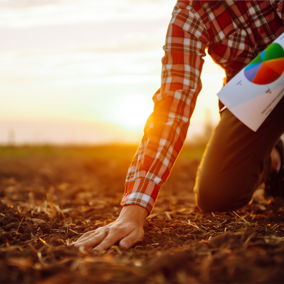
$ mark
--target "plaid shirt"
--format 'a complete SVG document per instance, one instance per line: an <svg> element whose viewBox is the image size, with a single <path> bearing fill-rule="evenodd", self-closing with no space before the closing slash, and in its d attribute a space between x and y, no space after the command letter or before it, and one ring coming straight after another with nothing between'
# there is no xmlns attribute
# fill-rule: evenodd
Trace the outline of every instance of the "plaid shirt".
<svg viewBox="0 0 284 284"><path fill-rule="evenodd" d="M144 130L144 136L127 173L125 194L120 205L139 205L146 209L150 215L157 198L159 190L168 177L185 140L190 119L194 109L197 96L202 87L200 77L206 49L215 62L225 69L227 81L235 75L284 31L284 12L283 1L235 1L231 0L217 1L201 1L179 0L174 8L171 21L169 25L164 48L165 54L162 60L161 88L152 96L155 104L153 112L147 120Z"/></svg>

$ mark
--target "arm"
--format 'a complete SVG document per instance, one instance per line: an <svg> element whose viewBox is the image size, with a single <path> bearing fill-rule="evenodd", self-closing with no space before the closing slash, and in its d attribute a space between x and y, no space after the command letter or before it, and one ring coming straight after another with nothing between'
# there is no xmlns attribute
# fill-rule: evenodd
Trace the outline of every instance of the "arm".
<svg viewBox="0 0 284 284"><path fill-rule="evenodd" d="M148 119L144 131L144 135L139 148L129 168L126 180L126 187L124 196L121 205L136 204L146 209L150 215L157 198L159 190L168 177L186 137L189 121L194 109L197 96L201 89L201 84L200 75L204 60L202 58L205 54L205 48L209 40L209 36L205 27L199 15L189 6L182 2L178 2L173 12L173 16L169 26L166 39L166 43L164 47L165 54L162 60L163 66L161 87L156 93L153 98L155 105L154 110Z"/></svg>
<svg viewBox="0 0 284 284"><path fill-rule="evenodd" d="M182 2L178 2L173 12L173 16L168 29L164 51L161 88L155 93L153 100L155 104L154 111L147 120L142 141L138 150L129 168L126 180L125 194L121 203L124 207L118 219L113 223L85 234L73 245L77 246L94 247L98 250L107 249L119 241L121 247L128 248L137 242L142 240L144 235L143 226L146 217L152 210L160 188L168 177L171 170L185 140L190 118L194 108L197 96L201 89L200 74L204 60L206 44L208 40L208 36L205 26L191 7Z"/></svg>

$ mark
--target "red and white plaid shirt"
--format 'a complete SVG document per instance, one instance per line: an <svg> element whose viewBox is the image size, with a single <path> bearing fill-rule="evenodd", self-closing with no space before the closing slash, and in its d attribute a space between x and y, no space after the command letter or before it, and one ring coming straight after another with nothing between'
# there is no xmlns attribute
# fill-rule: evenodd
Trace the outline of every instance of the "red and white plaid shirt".
<svg viewBox="0 0 284 284"><path fill-rule="evenodd" d="M162 60L161 88L152 96L155 104L153 112L147 120L144 130L144 136L127 173L125 194L120 205L139 205L146 209L150 215L161 187L167 179L185 140L191 116L195 106L197 96L202 87L200 77L206 49L215 62L225 69L228 81L235 75L281 34L284 32L284 12L283 1L235 1L231 0L217 1L201 1L179 0L174 8L171 21L169 25L164 48L165 54Z"/></svg>

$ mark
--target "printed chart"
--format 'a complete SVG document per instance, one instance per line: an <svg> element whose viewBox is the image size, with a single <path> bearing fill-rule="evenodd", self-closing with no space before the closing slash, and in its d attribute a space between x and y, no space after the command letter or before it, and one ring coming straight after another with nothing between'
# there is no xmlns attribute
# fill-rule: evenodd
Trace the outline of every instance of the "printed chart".
<svg viewBox="0 0 284 284"><path fill-rule="evenodd" d="M277 43L272 43L268 48L263 51L253 60L245 67L244 72L245 77L251 82L255 84L264 85L269 84L273 82L279 78L282 74L284 70L284 51L281 45Z"/></svg>
<svg viewBox="0 0 284 284"><path fill-rule="evenodd" d="M283 33L244 68L233 78L222 89L218 94L220 101L242 122L252 130L256 131L265 120L284 95L284 33Z"/></svg>

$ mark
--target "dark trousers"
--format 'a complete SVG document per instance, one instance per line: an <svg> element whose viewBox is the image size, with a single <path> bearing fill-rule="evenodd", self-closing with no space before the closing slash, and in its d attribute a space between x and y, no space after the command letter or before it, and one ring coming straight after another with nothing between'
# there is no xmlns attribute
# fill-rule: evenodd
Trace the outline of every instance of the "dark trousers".
<svg viewBox="0 0 284 284"><path fill-rule="evenodd" d="M203 212L220 211L228 211L237 209L247 204L251 199L254 192L257 188L268 176L270 169L270 154L274 146L284 131L284 97L278 104L258 130L255 133L242 123L227 109L223 112L219 123L215 129L204 153L198 172L194 190L197 204Z"/></svg>

